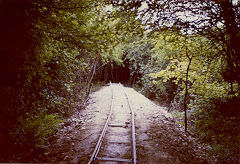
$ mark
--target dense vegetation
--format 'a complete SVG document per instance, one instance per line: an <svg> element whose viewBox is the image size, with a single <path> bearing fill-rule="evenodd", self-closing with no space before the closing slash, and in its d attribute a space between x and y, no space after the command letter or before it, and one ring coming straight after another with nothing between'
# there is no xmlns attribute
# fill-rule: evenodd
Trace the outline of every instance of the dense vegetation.
<svg viewBox="0 0 240 164"><path fill-rule="evenodd" d="M209 1L199 0L167 0L157 1L137 0L133 1L83 0L1 0L0 5L0 32L1 36L0 43L0 94L0 130L1 162L8 161L32 161L34 153L39 153L46 142L46 138L55 131L58 125L74 112L83 108L87 100L94 82L101 81L123 82L139 87L145 95L168 106L171 111L178 112L184 120L185 129L196 133L202 142L210 145L209 153L216 156L220 162L231 163L239 161L240 130L239 126L240 120L240 49L238 45L240 38L239 2L228 0L213 0Z"/></svg>
<svg viewBox="0 0 240 164"><path fill-rule="evenodd" d="M0 100L1 111L0 116L0 139L1 155L0 159L8 160L13 159L21 161L28 161L28 155L33 155L33 152L41 151L41 147L45 144L47 136L52 133L59 123L69 116L75 111L81 109L87 100L92 87L96 72L102 65L115 58L112 54L112 50L115 45L124 40L123 35L127 35L128 30L123 31L125 23L132 18L122 15L123 19L119 19L116 11L107 11L106 7L103 2L86 0L81 1L29 0L5 0L0 2L0 14L1 30L0 48L1 52L0 91L1 95Z"/></svg>

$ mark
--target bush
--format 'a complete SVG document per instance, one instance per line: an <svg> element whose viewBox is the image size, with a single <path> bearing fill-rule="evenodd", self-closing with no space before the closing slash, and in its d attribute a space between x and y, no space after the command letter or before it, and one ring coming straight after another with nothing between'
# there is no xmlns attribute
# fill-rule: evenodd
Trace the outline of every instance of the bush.
<svg viewBox="0 0 240 164"><path fill-rule="evenodd" d="M240 150L240 113L239 109L240 103L240 99L235 97L236 98L217 99L210 100L206 102L200 102L199 106L201 110L196 110L195 114L193 114L196 125L195 130L199 135L201 140L206 143L210 144L211 148L210 149L210 154L216 156L221 163L238 163L238 161Z"/></svg>
<svg viewBox="0 0 240 164"><path fill-rule="evenodd" d="M60 123L64 121L63 120L62 118L56 115L50 114L42 114L36 117L37 118L31 117L26 119L21 118L19 119L20 123L21 131L18 133L20 134L18 138L18 140L20 140L22 141L18 143L25 142L24 145L33 145L37 144L38 146L40 145L44 145L47 137L54 132Z"/></svg>
<svg viewBox="0 0 240 164"><path fill-rule="evenodd" d="M18 147L19 154L18 154L21 159L20 161L24 161L27 159L33 159L33 157L29 158L28 156L34 156L33 152L38 152L38 148L39 149L46 144L47 138L50 135L55 131L60 123L63 122L63 119L57 115L51 114L41 114L35 117L31 117L25 118L21 117L17 120L19 121L19 126L15 132L17 132L12 136L16 139L15 143L18 144L14 146Z"/></svg>
<svg viewBox="0 0 240 164"><path fill-rule="evenodd" d="M148 76L150 75L148 74L142 77L140 82L142 85L143 86L141 92L148 97L148 98L157 100L157 101L163 105L170 105L173 100L174 100L177 90L178 86L174 83L173 84L172 79L166 82L158 81L155 84L154 80L150 79L152 78Z"/></svg>

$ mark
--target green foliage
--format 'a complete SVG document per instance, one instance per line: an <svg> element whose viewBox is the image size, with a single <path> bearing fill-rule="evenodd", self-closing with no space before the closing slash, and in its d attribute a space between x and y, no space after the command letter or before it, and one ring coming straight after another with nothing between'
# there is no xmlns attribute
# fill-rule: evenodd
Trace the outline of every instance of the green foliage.
<svg viewBox="0 0 240 164"><path fill-rule="evenodd" d="M61 117L67 117L77 110L82 108L87 100L92 88L92 83L96 80L95 75L102 63L107 63L111 61L121 63L120 59L117 55L113 55L116 51L112 50L127 37L123 36L129 33L126 29L131 29L134 25L135 17L120 16L117 9L112 8L112 11L106 11L106 1L99 1L81 0L77 1L33 0L13 1L3 0L0 4L0 11L1 31L0 47L1 51L0 90L0 105L1 109L0 114L0 147L3 148L7 147L5 154L0 154L2 159L16 158L17 161L31 150L44 143L49 134L53 132ZM24 149L25 144L29 149Z"/></svg>
<svg viewBox="0 0 240 164"><path fill-rule="evenodd" d="M189 69L188 80L188 93L187 98L188 116L190 116L189 123L192 127L190 129L195 131L203 142L210 144L211 148L209 149L210 155L216 155L220 162L227 162L236 160L239 148L238 145L232 146L235 143L239 143L239 128L232 129L238 125L240 116L236 112L240 104L236 104L239 100L239 85L235 82L230 83L223 79L222 72L227 66L224 57L219 55L219 49L223 49L219 43L215 43L204 37L199 35L190 35L187 37L176 31L165 31L161 33L154 33L143 38L138 39L125 47L123 58L124 64L128 66L130 73L133 83L141 88L141 92L153 99L157 99L162 105L164 100L172 110L179 110L174 112L179 124L183 125L183 117L182 113L183 105L183 99L185 92L186 72L190 56L192 59L192 63Z"/></svg>
<svg viewBox="0 0 240 164"><path fill-rule="evenodd" d="M184 112L180 112L176 110L172 112L172 114L176 121L177 119L177 122L176 123L182 126L184 126L184 119L183 121L184 116Z"/></svg>
<svg viewBox="0 0 240 164"><path fill-rule="evenodd" d="M152 44L151 40L148 40L145 38L138 41L132 43L127 46L124 52L123 61L124 59L124 64L127 65L130 70L130 71L131 80L130 78L131 84L134 84L144 76L146 71L147 71L150 62L151 57L151 53L150 51L153 45Z"/></svg>
<svg viewBox="0 0 240 164"><path fill-rule="evenodd" d="M239 13L236 9L240 6L239 2L223 0L202 1L176 0L168 0L156 1L138 0L124 3L114 0L111 2L124 10L128 10L139 13L144 23L145 21L152 31L152 35L144 39L147 43L151 42L152 48L142 52L138 45L145 46L140 42L138 37L134 43L130 48L130 55L126 58L133 62L130 65L130 72L137 77L136 81L151 98L157 97L160 92L160 95L168 94L167 88L171 88L171 94L175 94L170 106L181 106L177 109L182 111L182 101L184 96L184 110L187 102L188 113L192 116L190 122L201 130L196 129L203 140L211 144L211 152L219 157L220 163L239 163L239 130L238 125L240 116L236 112L239 107L240 85L239 75L240 65L240 60L239 33L240 29L238 17ZM149 58L146 65L141 65L145 59L143 54L149 53ZM175 88L168 84L175 83ZM144 3L145 9L140 8ZM213 14L213 8L216 13ZM144 71L141 71L142 67Z"/></svg>
<svg viewBox="0 0 240 164"><path fill-rule="evenodd" d="M234 163L234 162L238 161L239 150L240 140L240 127L239 129L240 117L239 107L240 103L239 98L233 97L234 98L218 99L214 99L207 101L202 102L198 104L198 105L201 110L197 110L192 116L195 121L196 130L199 135L201 140L206 143L211 145L210 154L217 156L220 162Z"/></svg>
<svg viewBox="0 0 240 164"><path fill-rule="evenodd" d="M167 43L168 47L160 46L159 54L166 52L165 59L169 61L168 65L163 69L155 73L150 73L150 78L154 78L153 84L159 84L162 86L170 81L175 83L179 88L175 94L174 100L171 105L173 109L177 103L181 107L176 109L181 110L182 98L185 92L185 81L188 62L188 56L184 55L187 53L192 57L192 64L190 67L189 72L188 105L189 114L192 118L188 122L196 127L194 128L199 135L201 140L211 145L209 152L218 157L219 161L223 162L223 161L227 162L236 160L237 158L239 147L237 146L233 146L234 143L239 143L239 135L240 129L231 127L236 127L239 122L239 114L236 113L239 106L239 95L238 91L239 87L237 83L231 83L224 81L221 72L225 65L224 59L220 57L216 58L216 54L218 50L214 48L217 44L211 42L206 38L194 35L187 38L180 36L174 36L173 34L168 36ZM173 42L171 41L177 37L178 39ZM178 53L168 53L174 51ZM167 52L162 50L167 49ZM179 123L182 124L181 120ZM176 116L181 118L181 116Z"/></svg>
<svg viewBox="0 0 240 164"><path fill-rule="evenodd" d="M185 85L188 81L188 93L187 98L188 110L196 129L202 140L211 144L211 152L216 155L223 161L228 158L235 158L239 150L239 146L230 146L239 143L239 129L237 125L240 117L237 108L240 94L239 83L239 45L238 24L235 20L237 12L233 9L233 5L226 1L210 1L212 3L189 1L185 4L197 3L198 5L189 5L189 9L193 6L197 6L198 10L207 16L200 18L200 23L207 27L204 31L195 27L195 20L186 24L185 20L173 14L175 22L172 28L165 28L159 32L142 32L146 29L136 13L146 10L138 10L142 1L119 4L119 1L85 0L72 1L64 0L21 0L2 0L0 4L0 19L1 23L0 30L0 51L1 55L0 66L0 132L0 148L8 148L0 158L11 158L19 153L25 154L37 147L44 144L47 136L51 134L64 117L68 117L75 111L82 108L87 100L93 85L94 81L128 81L131 85L136 85L150 98L165 102L173 107L177 104L179 110L181 111L183 96L186 92ZM162 14L157 14L151 18L165 17L164 21L157 19L155 23L162 23L168 26L171 18L168 11L168 4L179 6L172 9L182 10L185 2L179 1L172 3L165 3L165 1L145 1L149 5L146 11L153 15L156 11ZM184 35L185 29L188 24L193 29L192 34ZM213 14L209 4L213 5L220 14ZM209 27L213 22L207 23L210 19L216 20L215 27ZM191 62L187 82L186 73L191 58ZM113 7L111 3L124 8ZM224 22L223 26L219 27L219 22Z"/></svg>
<svg viewBox="0 0 240 164"><path fill-rule="evenodd" d="M175 93L177 89L177 85L173 82L176 78L171 78L171 80L163 82L157 81L153 77L148 75L166 68L170 60L165 58L176 53L174 50L166 49L166 41L162 40L168 34L164 34L159 36L155 32L154 34L144 33L143 37L138 35L130 39L133 42L127 43L123 43L117 46L114 51L118 59L120 58L122 62L122 67L128 69L124 75L129 74L128 84L135 85L138 87L141 87L141 92L147 96L152 99L156 99L161 102L164 101L170 103L173 99ZM125 70L119 70L123 72Z"/></svg>
<svg viewBox="0 0 240 164"><path fill-rule="evenodd" d="M14 138L18 139L15 141L22 144L21 145L25 146L29 148L34 149L34 147L37 147L45 144L46 142L47 137L55 131L60 123L64 121L62 118L56 115L50 114L41 114L39 115L34 117L30 117L26 118L21 117L17 120L21 123L20 124L18 129L20 129L18 132L16 137ZM27 135L27 139L26 137Z"/></svg>

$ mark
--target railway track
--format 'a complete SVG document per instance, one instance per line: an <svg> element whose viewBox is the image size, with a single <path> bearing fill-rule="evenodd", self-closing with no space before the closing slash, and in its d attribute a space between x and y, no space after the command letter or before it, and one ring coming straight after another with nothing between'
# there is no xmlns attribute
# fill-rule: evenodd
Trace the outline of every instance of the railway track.
<svg viewBox="0 0 240 164"><path fill-rule="evenodd" d="M88 163L88 164L97 163L101 164L108 163L132 163L136 164L137 162L136 149L135 132L134 113L130 104L128 96L125 91L123 85L119 83L120 84L110 84L112 89L112 96L110 108L110 111L103 129L97 143L92 155Z"/></svg>

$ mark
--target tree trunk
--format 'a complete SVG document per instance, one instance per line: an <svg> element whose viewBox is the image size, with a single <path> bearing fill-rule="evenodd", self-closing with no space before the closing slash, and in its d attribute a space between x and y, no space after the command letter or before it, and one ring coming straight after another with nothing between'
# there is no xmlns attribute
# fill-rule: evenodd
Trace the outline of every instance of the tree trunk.
<svg viewBox="0 0 240 164"><path fill-rule="evenodd" d="M186 71L186 75L185 88L184 103L184 120L185 128L185 132L187 132L187 120L188 122L187 117L187 102L188 88L188 82L189 70L192 60L192 56L191 58L188 54L187 47L186 48L186 54L189 60L188 66Z"/></svg>
<svg viewBox="0 0 240 164"><path fill-rule="evenodd" d="M226 31L229 37L229 40L226 41L226 52L228 65L231 77L228 79L230 82L234 82L236 80L240 85L240 75L239 77L240 69L240 50L239 43L240 39L239 35L240 33L240 29L238 25L239 18L236 11L236 6L233 5L232 1L222 1L221 3L220 1L221 10L221 14L224 20Z"/></svg>
<svg viewBox="0 0 240 164"><path fill-rule="evenodd" d="M84 102L85 104L87 101L92 88L92 82L95 75L97 63L98 63L98 59L95 59L93 63L93 65L90 71L91 75L89 75L90 77L89 81L88 79L87 81L86 94Z"/></svg>

